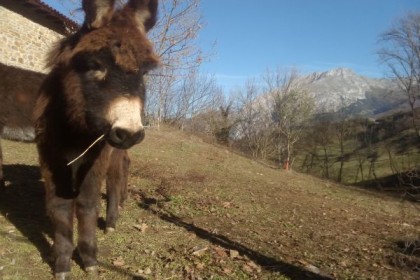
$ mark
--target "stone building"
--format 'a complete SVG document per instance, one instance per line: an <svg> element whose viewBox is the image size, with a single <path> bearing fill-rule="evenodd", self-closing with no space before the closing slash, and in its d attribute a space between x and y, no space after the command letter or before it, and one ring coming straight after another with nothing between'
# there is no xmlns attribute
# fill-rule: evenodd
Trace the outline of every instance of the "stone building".
<svg viewBox="0 0 420 280"><path fill-rule="evenodd" d="M44 3L40 0L0 0L0 137L13 140L30 141L34 139L34 131L32 125L32 111L35 105L39 87L49 69L45 67L46 56L51 46L60 38L77 28L77 24ZM1 174L1 145L0 147L0 176Z"/></svg>
<svg viewBox="0 0 420 280"><path fill-rule="evenodd" d="M0 0L0 63L7 66L15 67L36 72L45 73L49 70L45 68L45 57L52 44L64 35L77 28L77 24L60 13L39 0Z"/></svg>
<svg viewBox="0 0 420 280"><path fill-rule="evenodd" d="M32 119L32 112L36 101L38 90L48 70L45 66L45 58L52 44L66 34L77 28L77 24L39 0L0 0L0 138L22 141L33 141L35 136ZM5 185L3 175L3 156L0 142L0 192Z"/></svg>

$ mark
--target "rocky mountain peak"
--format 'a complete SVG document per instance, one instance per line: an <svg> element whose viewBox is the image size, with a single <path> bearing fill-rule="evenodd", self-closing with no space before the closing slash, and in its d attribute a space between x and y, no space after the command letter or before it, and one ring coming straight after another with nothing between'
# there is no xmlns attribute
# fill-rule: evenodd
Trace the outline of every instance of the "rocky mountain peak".
<svg viewBox="0 0 420 280"><path fill-rule="evenodd" d="M337 68L322 72L316 72L303 77L299 81L312 95L315 99L318 107L323 111L334 111L353 103L366 98L366 93L374 90L381 89L385 90L395 86L388 80L375 79L359 75L349 68Z"/></svg>
<svg viewBox="0 0 420 280"><path fill-rule="evenodd" d="M342 68L335 68L326 72L324 72L325 74L325 76L345 77L357 76L355 75L357 75L352 69L348 68L340 67Z"/></svg>

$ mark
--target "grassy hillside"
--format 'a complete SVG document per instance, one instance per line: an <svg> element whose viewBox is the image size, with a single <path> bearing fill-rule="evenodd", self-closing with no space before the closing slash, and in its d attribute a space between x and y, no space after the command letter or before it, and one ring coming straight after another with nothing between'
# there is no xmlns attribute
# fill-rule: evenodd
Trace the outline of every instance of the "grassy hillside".
<svg viewBox="0 0 420 280"><path fill-rule="evenodd" d="M131 150L132 165L129 179L130 193L115 233L107 235L98 229L100 270L102 279L321 279L326 278L349 279L419 279L419 254L413 253L410 241L418 240L420 229L419 211L416 205L338 185L309 176L270 168L221 148L204 143L197 138L168 128L160 131L148 130L145 142ZM0 279L51 279L50 261L51 227L44 213L42 186L39 181L35 149L33 145L2 141L6 166L5 173L8 183L7 189L0 202ZM84 275L76 255L72 270L75 280ZM101 197L101 217L104 213L104 199ZM99 220L98 227L103 229L103 221Z"/></svg>

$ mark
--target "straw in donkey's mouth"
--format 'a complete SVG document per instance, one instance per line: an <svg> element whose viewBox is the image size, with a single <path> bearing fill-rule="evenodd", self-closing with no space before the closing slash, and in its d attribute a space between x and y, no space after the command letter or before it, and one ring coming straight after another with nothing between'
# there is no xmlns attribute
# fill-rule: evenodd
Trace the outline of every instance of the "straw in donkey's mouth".
<svg viewBox="0 0 420 280"><path fill-rule="evenodd" d="M97 143L101 140L102 140L105 135L106 134L103 134L95 140L87 149L74 159L71 161L67 163L67 167L68 166L72 164L83 156Z"/></svg>

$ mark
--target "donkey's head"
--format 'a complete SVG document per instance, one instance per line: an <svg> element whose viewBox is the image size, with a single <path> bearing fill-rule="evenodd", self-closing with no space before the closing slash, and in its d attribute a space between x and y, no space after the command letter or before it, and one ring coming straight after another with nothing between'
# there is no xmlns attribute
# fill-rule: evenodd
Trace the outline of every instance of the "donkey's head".
<svg viewBox="0 0 420 280"><path fill-rule="evenodd" d="M154 53L152 44L147 38L147 32L155 25L157 10L157 0L129 0L125 6L118 10L113 9L115 0L83 0L82 4L85 15L85 20L81 29L73 35L63 40L51 54L49 62L60 74L62 85L67 118L70 124L87 131L94 135L104 134L108 142L113 146L119 148L128 148L144 139L144 130L141 118L145 97L144 74L159 63L159 59Z"/></svg>

